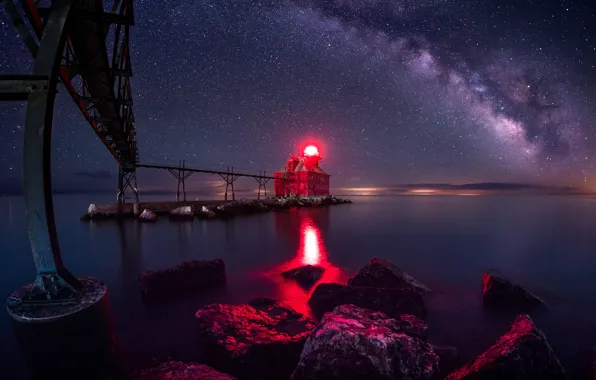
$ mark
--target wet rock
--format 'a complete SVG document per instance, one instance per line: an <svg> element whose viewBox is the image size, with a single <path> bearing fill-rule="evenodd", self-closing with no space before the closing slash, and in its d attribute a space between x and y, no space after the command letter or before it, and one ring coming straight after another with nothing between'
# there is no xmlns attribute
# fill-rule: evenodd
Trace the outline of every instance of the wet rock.
<svg viewBox="0 0 596 380"><path fill-rule="evenodd" d="M201 219L213 219L217 217L216 213L210 208L209 208L205 206L201 206L200 210L198 211L197 212L197 216Z"/></svg>
<svg viewBox="0 0 596 380"><path fill-rule="evenodd" d="M144 209L142 213L138 217L140 221L144 221L155 222L157 219L157 217L155 213L148 209Z"/></svg>
<svg viewBox="0 0 596 380"><path fill-rule="evenodd" d="M539 298L531 293L522 286L513 283L503 278L499 277L487 272L483 273L483 286L482 297L484 305L490 308L497 309L530 309L545 308L545 303Z"/></svg>
<svg viewBox="0 0 596 380"><path fill-rule="evenodd" d="M540 379L566 379L566 372L555 355L543 332L536 327L529 315L517 315L509 331L504 335L490 348L474 360L447 376L447 380L468 379L517 379L521 380Z"/></svg>
<svg viewBox="0 0 596 380"><path fill-rule="evenodd" d="M426 286L407 273L403 271L395 265L385 260L378 258L373 258L370 263L359 270L355 277L348 280L348 285L355 286L366 286L384 288L400 288L406 286L411 286L423 292L431 291Z"/></svg>
<svg viewBox="0 0 596 380"><path fill-rule="evenodd" d="M353 305L342 305L325 314L319 326L307 339L298 364L291 378L292 380L315 379L339 379L343 380L360 379L429 379L437 373L439 366L439 358L429 344L415 336L423 322L413 316L407 318L416 319L415 328L411 331L411 321L390 318L382 313L363 309Z"/></svg>
<svg viewBox="0 0 596 380"><path fill-rule="evenodd" d="M84 221L88 221L91 220L91 216L87 213L83 215L80 218L80 220Z"/></svg>
<svg viewBox="0 0 596 380"><path fill-rule="evenodd" d="M219 259L207 261L199 260L185 261L171 268L161 270L147 271L141 273L140 278L141 288L143 296L150 299L158 298L193 291L199 291L224 286L226 281L225 268L224 260Z"/></svg>
<svg viewBox="0 0 596 380"><path fill-rule="evenodd" d="M192 380L196 379L223 380L236 380L236 378L221 372L217 371L212 368L202 364L190 363L175 361L169 361L154 367L143 370L137 375L132 377L133 380Z"/></svg>
<svg viewBox="0 0 596 380"><path fill-rule="evenodd" d="M456 347L450 346L442 346L431 344L431 346L435 353L438 355L440 364L440 369L443 374L447 373L455 368L456 361L458 357L458 351Z"/></svg>
<svg viewBox="0 0 596 380"><path fill-rule="evenodd" d="M286 278L295 280L299 285L305 288L311 288L321 277L325 269L319 266L306 265L283 272L281 275Z"/></svg>
<svg viewBox="0 0 596 380"><path fill-rule="evenodd" d="M103 220L113 218L121 218L125 217L134 216L132 210L133 209L127 209L124 205L118 204L90 204L88 208L87 213L89 219L94 220Z"/></svg>
<svg viewBox="0 0 596 380"><path fill-rule="evenodd" d="M337 306L345 304L352 304L364 308L383 312L391 317L397 317L402 314L411 314L423 319L427 316L427 311L424 299L418 290L412 287L392 288L384 288L362 287L347 286L334 283L318 284L308 302L314 314L317 318L321 318L324 313L331 311Z"/></svg>
<svg viewBox="0 0 596 380"><path fill-rule="evenodd" d="M170 211L170 218L175 219L186 220L190 220L194 218L194 211L193 211L191 206L184 206L176 208L174 210Z"/></svg>
<svg viewBox="0 0 596 380"><path fill-rule="evenodd" d="M208 360L216 368L220 368L238 376L263 379L279 379L288 378L297 364L306 339L314 327L314 321L277 301L266 298L260 298L243 305L212 304L198 310L196 314L201 338L207 346Z"/></svg>

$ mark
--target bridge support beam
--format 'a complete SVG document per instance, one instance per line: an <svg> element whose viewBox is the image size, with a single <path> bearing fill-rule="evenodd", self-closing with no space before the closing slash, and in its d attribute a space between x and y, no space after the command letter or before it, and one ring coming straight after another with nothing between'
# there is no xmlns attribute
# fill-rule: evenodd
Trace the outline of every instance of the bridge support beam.
<svg viewBox="0 0 596 380"><path fill-rule="evenodd" d="M228 201L228 192L231 186L232 196L232 200L236 201L235 200L235 196L234 183L240 176L234 174L234 168L232 167L228 167L226 173L224 174L219 174L221 177L226 183L226 188L224 198L224 200Z"/></svg>
<svg viewBox="0 0 596 380"><path fill-rule="evenodd" d="M139 203L139 199L137 183L136 176L136 168L124 168L119 165L118 187L117 198L117 203L122 204L126 203L126 194L127 190L132 191L135 197L135 203Z"/></svg>
<svg viewBox="0 0 596 380"><path fill-rule="evenodd" d="M181 160L177 168L171 168L167 170L177 179L177 190L176 201L180 203L180 192L182 187L183 201L186 202L186 192L185 181L192 173L192 171L187 171L185 165L185 160Z"/></svg>
<svg viewBox="0 0 596 380"><path fill-rule="evenodd" d="M0 100L27 100L24 136L23 163L23 187L29 235L36 271L35 281L14 292L7 300L7 310L25 358L35 377L86 378L90 374L101 376L113 371L114 355L114 342L107 305L107 288L98 280L74 277L63 264L57 235L52 196L51 147L51 135L54 103L62 55L66 41L74 0L55 0L44 24L38 49L28 45L35 57L32 76L28 79L4 83L6 77L0 78L4 82L0 87ZM18 30L23 20L16 10L13 0L4 0L6 8ZM34 2L26 2L27 6L35 7ZM36 43L30 38L28 43Z"/></svg>
<svg viewBox="0 0 596 380"><path fill-rule="evenodd" d="M261 191L262 188L264 191L264 195L265 199L267 196L267 192L266 185L269 181L271 179L267 177L265 172L259 172L259 176L254 178L255 179L259 185L258 193L257 195L257 199L260 199Z"/></svg>

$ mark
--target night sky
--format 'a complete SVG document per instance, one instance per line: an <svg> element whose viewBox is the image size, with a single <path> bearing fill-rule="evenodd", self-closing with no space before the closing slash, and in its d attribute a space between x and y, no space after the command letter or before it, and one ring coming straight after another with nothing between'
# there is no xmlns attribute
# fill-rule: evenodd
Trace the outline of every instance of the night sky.
<svg viewBox="0 0 596 380"><path fill-rule="evenodd" d="M224 168L230 164L243 171L276 170L307 141L317 141L323 156L322 167L332 175L332 188L384 188L400 184L429 183L511 182L596 188L596 8L590 1L494 0L296 0L247 1L242 0L136 1L135 6L136 26L132 29L133 91L140 161L146 163L174 165L184 158L189 166L201 168ZM116 190L116 164L69 98L62 90L56 104L54 142L54 188ZM18 188L21 179L24 103L0 104L0 185L4 190ZM0 14L0 73L30 73L32 60L3 10ZM139 170L140 191L175 188L175 180L167 172ZM217 192L222 181L213 175L190 176L189 187L204 192ZM257 189L256 181L245 180L240 187Z"/></svg>

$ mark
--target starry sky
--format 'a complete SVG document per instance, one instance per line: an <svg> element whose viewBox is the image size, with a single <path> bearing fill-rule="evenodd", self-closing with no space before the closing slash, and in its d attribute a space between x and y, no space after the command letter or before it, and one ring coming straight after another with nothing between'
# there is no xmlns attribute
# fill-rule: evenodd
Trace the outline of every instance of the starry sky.
<svg viewBox="0 0 596 380"><path fill-rule="evenodd" d="M488 0L135 0L136 24L132 30L133 95L141 163L176 165L180 159L197 168L225 168L229 165L246 172L278 170L291 152L298 152L304 142L316 141L323 155L322 167L332 175L332 187L339 190L385 188L402 184L425 183L515 182L596 189L596 9L590 1ZM54 111L54 187L115 191L117 166L65 92L61 90ZM17 188L21 179L24 103L0 103L0 189ZM33 62L2 8L0 15L0 73L29 73ZM169 173L143 169L138 173L140 191L175 189L175 180ZM190 188L199 191L218 191L223 182L216 176L194 175L188 181ZM247 189L258 187L252 179L238 185Z"/></svg>

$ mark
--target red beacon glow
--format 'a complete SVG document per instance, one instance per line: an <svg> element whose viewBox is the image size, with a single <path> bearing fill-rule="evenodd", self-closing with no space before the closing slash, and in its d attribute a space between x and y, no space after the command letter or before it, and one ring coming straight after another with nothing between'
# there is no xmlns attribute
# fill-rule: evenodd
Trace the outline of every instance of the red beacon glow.
<svg viewBox="0 0 596 380"><path fill-rule="evenodd" d="M316 146L312 145L309 145L305 147L304 151L303 151L305 156L318 156L319 154L318 148Z"/></svg>

